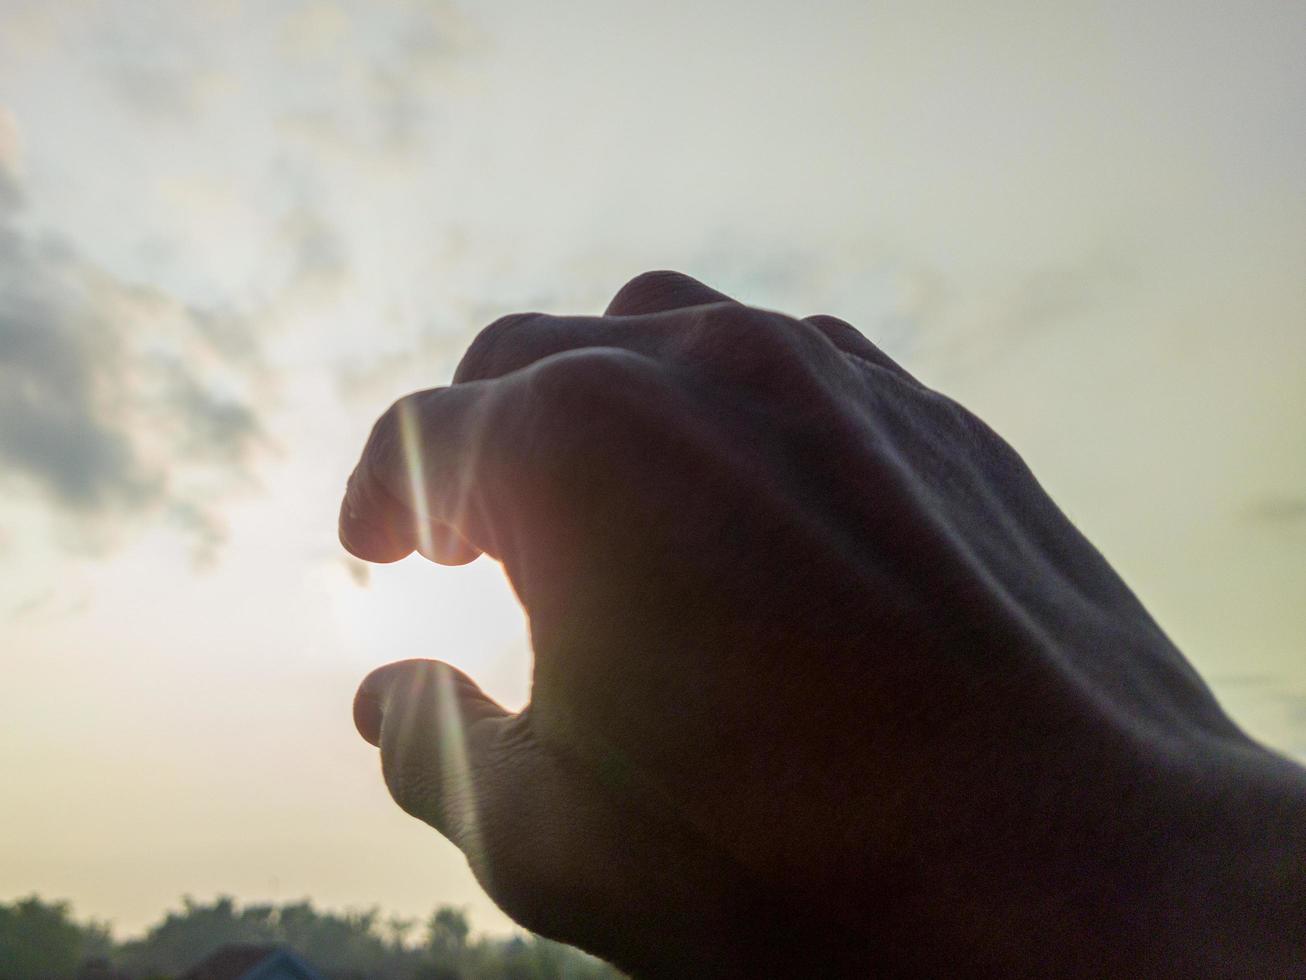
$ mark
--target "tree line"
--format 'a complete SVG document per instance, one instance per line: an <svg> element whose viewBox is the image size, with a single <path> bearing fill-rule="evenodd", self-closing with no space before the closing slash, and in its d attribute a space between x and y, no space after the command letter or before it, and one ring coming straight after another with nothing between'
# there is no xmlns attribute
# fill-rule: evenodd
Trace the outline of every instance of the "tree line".
<svg viewBox="0 0 1306 980"><path fill-rule="evenodd" d="M165 980L179 976L218 947L231 943L277 944L289 947L330 980L619 980L621 975L605 963L567 946L528 933L507 938L472 936L465 911L453 906L439 906L425 922L393 916L385 917L376 909L338 913L316 909L309 900L279 904L240 904L225 896L206 904L186 897L180 909L170 910L141 937L117 943L107 923L75 920L68 902L49 902L33 896L0 906L0 980Z"/></svg>

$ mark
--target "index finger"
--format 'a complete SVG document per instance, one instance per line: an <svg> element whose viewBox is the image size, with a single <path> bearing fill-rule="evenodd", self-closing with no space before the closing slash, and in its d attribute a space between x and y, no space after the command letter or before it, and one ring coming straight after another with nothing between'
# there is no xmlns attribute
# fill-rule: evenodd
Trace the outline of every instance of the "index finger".
<svg viewBox="0 0 1306 980"><path fill-rule="evenodd" d="M379 418L348 481L339 516L339 537L342 545L355 556L371 562L388 563L402 559L415 550L434 561L450 565L465 564L482 553L455 528L455 516L466 511L470 497L460 477L467 465L465 430L475 425L474 416L485 396L481 385L464 385L419 392L400 399ZM446 485L433 497L433 481Z"/></svg>
<svg viewBox="0 0 1306 980"><path fill-rule="evenodd" d="M573 506L569 493L578 469L604 456L595 441L614 439L614 418L651 410L646 403L656 403L666 380L655 358L619 347L563 350L506 376L422 391L398 400L377 422L350 479L341 507L339 529L341 543L356 557L375 562L393 562L416 550L443 564L460 564L482 551L499 560L552 533L558 509Z"/></svg>
<svg viewBox="0 0 1306 980"><path fill-rule="evenodd" d="M605 316L626 316L645 315L725 302L735 303L734 299L685 274L672 271L661 270L642 273L624 284L613 298L605 311Z"/></svg>

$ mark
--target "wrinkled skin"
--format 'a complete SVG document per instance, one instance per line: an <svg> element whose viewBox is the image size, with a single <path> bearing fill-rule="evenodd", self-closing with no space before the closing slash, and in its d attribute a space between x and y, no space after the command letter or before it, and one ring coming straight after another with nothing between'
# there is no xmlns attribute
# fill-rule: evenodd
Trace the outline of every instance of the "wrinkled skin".
<svg viewBox="0 0 1306 980"><path fill-rule="evenodd" d="M915 380L850 325L830 317L798 319L745 307L684 276L651 272L625 286L602 317L509 316L485 329L468 350L450 387L409 395L378 421L346 492L340 537L352 554L383 563L419 550L452 565L486 553L502 563L529 616L535 660L532 702L519 716L504 712L463 675L435 661L405 661L373 672L357 694L356 724L381 753L386 783L400 806L454 840L491 896L522 925L597 953L640 976L1293 976L1304 962L1301 771L1244 737L1119 577L1049 499L1012 448L967 410ZM421 451L421 487L408 470L404 439Z"/></svg>

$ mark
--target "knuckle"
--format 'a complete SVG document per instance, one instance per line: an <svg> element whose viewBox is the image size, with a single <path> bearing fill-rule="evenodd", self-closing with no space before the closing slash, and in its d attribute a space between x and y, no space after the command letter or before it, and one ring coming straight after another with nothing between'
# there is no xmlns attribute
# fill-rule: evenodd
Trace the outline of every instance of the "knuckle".
<svg viewBox="0 0 1306 980"><path fill-rule="evenodd" d="M805 322L822 329L827 329L842 332L857 332L847 321L829 314L814 314L804 318Z"/></svg>
<svg viewBox="0 0 1306 980"><path fill-rule="evenodd" d="M693 363L703 367L720 379L772 391L781 389L810 374L813 364L814 347L803 333L804 325L782 314L731 304L715 304L698 310L688 332L688 353Z"/></svg>
<svg viewBox="0 0 1306 980"><path fill-rule="evenodd" d="M702 353L732 356L742 351L756 351L766 355L790 353L796 345L796 322L781 314L731 303L721 303L701 308L697 313L696 341Z"/></svg>
<svg viewBox="0 0 1306 980"><path fill-rule="evenodd" d="M681 273L669 270L651 270L637 275L624 284L617 292L609 305L609 309L618 311L635 307L656 298L675 293L694 281Z"/></svg>
<svg viewBox="0 0 1306 980"><path fill-rule="evenodd" d="M497 399L491 423L517 451L530 472L556 474L563 478L580 464L590 473L598 466L616 466L630 457L641 421L656 415L669 399L660 365L645 356L618 348L572 350L543 359L519 375L517 382Z"/></svg>
<svg viewBox="0 0 1306 980"><path fill-rule="evenodd" d="M613 348L574 351L556 355L539 362L531 371L529 382L534 409L545 413L579 419L607 415L634 400L656 383L656 366L644 355Z"/></svg>
<svg viewBox="0 0 1306 980"><path fill-rule="evenodd" d="M803 318L803 322L818 331L840 349L851 352L864 358L873 350L877 350L859 331L846 321L826 314L817 314Z"/></svg>
<svg viewBox="0 0 1306 980"><path fill-rule="evenodd" d="M523 366L531 359L527 351L533 326L537 327L545 315L532 312L510 314L499 318L482 329L473 340L464 354L454 374L454 383L479 380L500 375L515 367Z"/></svg>

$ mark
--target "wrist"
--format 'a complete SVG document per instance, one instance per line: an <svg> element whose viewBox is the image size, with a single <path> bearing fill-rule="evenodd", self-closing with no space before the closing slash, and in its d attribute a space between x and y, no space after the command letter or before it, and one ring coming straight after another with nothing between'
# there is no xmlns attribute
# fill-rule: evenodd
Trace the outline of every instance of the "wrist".
<svg viewBox="0 0 1306 980"><path fill-rule="evenodd" d="M1188 806L1179 813L1180 820L1149 902L1150 917L1168 938L1171 965L1180 957L1191 964L1188 975L1276 977L1306 974L1306 770L1246 739L1221 740L1188 759Z"/></svg>
<svg viewBox="0 0 1306 980"><path fill-rule="evenodd" d="M1162 746L1139 739L1129 762L1043 783L1052 799L1040 814L1020 819L1015 808L944 834L922 829L917 839L929 843L888 866L867 864L865 900L856 904L875 968L897 975L971 975L1097 977L1138 976L1228 976L1269 977L1306 975L1306 770L1248 740L1205 734ZM975 791L975 812L988 811L1005 792L1000 787L991 795Z"/></svg>
<svg viewBox="0 0 1306 980"><path fill-rule="evenodd" d="M1155 753L1146 765L1153 785L1115 796L1114 809L1099 813L1104 832L1097 836L1077 822L1064 829L1066 840L1046 842L1025 856L1029 873L1013 875L999 894L988 892L989 923L982 913L973 916L971 934L981 972L991 964L1004 974L1073 977L1158 976L1286 977L1306 974L1306 775L1299 767L1249 741L1202 737L1179 752Z"/></svg>

